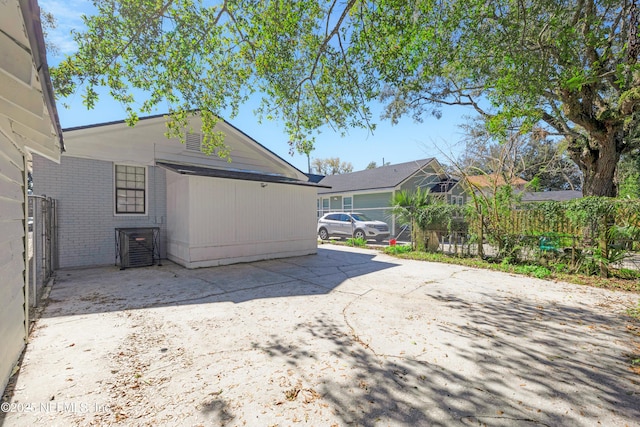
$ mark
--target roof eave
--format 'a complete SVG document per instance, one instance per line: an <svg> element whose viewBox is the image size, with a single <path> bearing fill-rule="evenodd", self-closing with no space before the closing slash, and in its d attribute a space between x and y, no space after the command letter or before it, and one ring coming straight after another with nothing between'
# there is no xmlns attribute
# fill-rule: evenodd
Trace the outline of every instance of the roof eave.
<svg viewBox="0 0 640 427"><path fill-rule="evenodd" d="M274 183L288 185L294 185L318 188L331 188L322 185L306 181L292 179L276 175L261 174L257 173L241 171L230 171L221 169L209 168L198 165L188 165L175 163L163 162L157 161L156 165L163 168L182 175L195 176L201 176L225 179L233 179L247 181L253 181ZM198 171L188 169L196 167Z"/></svg>
<svg viewBox="0 0 640 427"><path fill-rule="evenodd" d="M54 91L47 62L46 49L40 16L40 9L36 0L18 0L19 2L31 47L33 59L41 82L44 86L43 91L44 100L51 119L55 128L61 152L65 152L63 134L55 101Z"/></svg>

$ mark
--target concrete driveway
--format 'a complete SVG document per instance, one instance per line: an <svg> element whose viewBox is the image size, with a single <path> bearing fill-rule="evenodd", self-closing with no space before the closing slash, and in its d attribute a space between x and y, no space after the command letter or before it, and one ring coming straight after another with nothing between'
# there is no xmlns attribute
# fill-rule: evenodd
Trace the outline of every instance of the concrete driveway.
<svg viewBox="0 0 640 427"><path fill-rule="evenodd" d="M640 376L630 369L630 358L638 356L638 327L623 315L625 308L637 302L639 296L447 265L394 259L374 251L322 245L319 255L189 271L168 262L163 266L121 271L114 267L59 271L46 309L37 324L4 414L6 426L60 425L149 425L320 426L549 425L638 425L640 418Z"/></svg>

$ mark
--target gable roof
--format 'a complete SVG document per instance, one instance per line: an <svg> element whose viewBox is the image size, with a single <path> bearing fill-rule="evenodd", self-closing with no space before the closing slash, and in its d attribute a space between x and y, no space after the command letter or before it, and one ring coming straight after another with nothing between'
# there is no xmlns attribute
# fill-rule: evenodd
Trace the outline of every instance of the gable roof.
<svg viewBox="0 0 640 427"><path fill-rule="evenodd" d="M427 158L393 165L383 166L377 168L343 174L327 176L320 181L320 184L332 188L319 190L319 194L346 192L379 189L392 189L400 184L435 160L434 158Z"/></svg>
<svg viewBox="0 0 640 427"><path fill-rule="evenodd" d="M158 114L139 118L138 123L132 127L128 126L125 120L120 120L73 127L63 129L67 137L68 145L67 155L77 157L114 161L124 158L151 165L156 160L172 163L187 163L208 167L216 167L220 169L238 170L242 161L232 164L216 156L192 155L187 160L174 152L168 153L160 151L160 146L177 138L167 139L164 130L167 114ZM270 169L277 168L283 174L307 181L308 177L300 170L286 160L275 153L226 120L220 119L216 126L216 131L222 131L225 135L225 143L233 149L230 155L232 161L244 158L248 163L244 169L248 172L270 172ZM189 118L191 126L199 133L199 118L197 109ZM152 150L146 149L140 145L146 143L154 145ZM259 159L265 160L269 166L265 169ZM239 153L233 150L234 145L243 151ZM127 146L113 148L125 142ZM112 158L115 151L120 158ZM180 150L186 149L184 145L180 144ZM162 131L155 129L162 124ZM134 140L136 144L129 143ZM126 132L125 137L121 132ZM158 143L158 149L154 146Z"/></svg>

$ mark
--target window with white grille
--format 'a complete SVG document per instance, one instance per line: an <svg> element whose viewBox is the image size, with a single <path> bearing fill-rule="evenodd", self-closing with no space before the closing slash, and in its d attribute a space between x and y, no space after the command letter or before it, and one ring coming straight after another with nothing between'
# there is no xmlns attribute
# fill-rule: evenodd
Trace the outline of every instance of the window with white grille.
<svg viewBox="0 0 640 427"><path fill-rule="evenodd" d="M116 214L146 214L146 167L123 165L115 165L115 192Z"/></svg>

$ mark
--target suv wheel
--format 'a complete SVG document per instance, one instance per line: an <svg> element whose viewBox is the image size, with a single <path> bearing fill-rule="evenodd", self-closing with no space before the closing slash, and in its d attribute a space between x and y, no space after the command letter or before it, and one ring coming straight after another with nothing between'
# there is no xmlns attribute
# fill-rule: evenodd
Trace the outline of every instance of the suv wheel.
<svg viewBox="0 0 640 427"><path fill-rule="evenodd" d="M363 230L359 229L356 229L354 233L354 238L358 239L360 238L365 240L367 239L366 234Z"/></svg>
<svg viewBox="0 0 640 427"><path fill-rule="evenodd" d="M329 235L326 229L325 228L321 228L319 231L319 236L321 240L327 240L329 239Z"/></svg>

